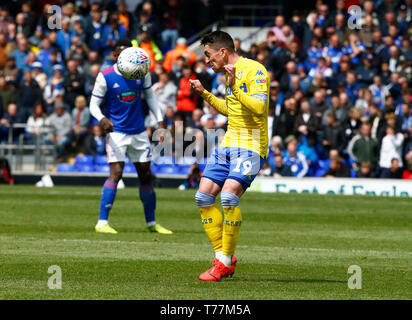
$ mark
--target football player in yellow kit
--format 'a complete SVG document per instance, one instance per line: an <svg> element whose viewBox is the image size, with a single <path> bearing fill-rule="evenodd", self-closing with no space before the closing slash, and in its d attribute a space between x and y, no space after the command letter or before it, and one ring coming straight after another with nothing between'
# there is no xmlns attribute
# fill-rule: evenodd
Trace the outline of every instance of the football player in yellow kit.
<svg viewBox="0 0 412 320"><path fill-rule="evenodd" d="M224 72L226 77L226 95L224 100L217 97L205 90L199 80L190 80L190 84L193 90L202 97L219 112L228 117L228 128L222 143L212 153L213 163L207 163L206 167L201 179L199 189L195 196L196 203L200 210L202 223L215 252L215 258L212 263L212 267L200 275L199 279L205 281L218 281L223 277L233 276L236 260L234 254L242 221L242 217L239 205L239 199L250 185L260 170L266 159L268 144L267 124L268 116L268 102L270 82L267 71L263 65L253 60L239 56L235 51L232 37L228 33L221 31L215 31L203 37L201 42L204 47L205 62L217 73ZM220 191L223 210L223 216L214 199Z"/></svg>

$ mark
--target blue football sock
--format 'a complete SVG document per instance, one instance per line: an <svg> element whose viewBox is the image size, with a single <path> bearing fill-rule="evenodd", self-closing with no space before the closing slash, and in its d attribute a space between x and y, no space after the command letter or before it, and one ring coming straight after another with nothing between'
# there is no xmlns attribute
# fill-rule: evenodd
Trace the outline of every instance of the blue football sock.
<svg viewBox="0 0 412 320"><path fill-rule="evenodd" d="M117 183L111 181L111 180L107 179L102 189L101 203L100 206L99 220L108 220L109 212L111 209L116 195L117 189Z"/></svg>
<svg viewBox="0 0 412 320"><path fill-rule="evenodd" d="M139 188L139 192L140 198L143 204L144 208L145 217L147 225L150 226L155 224L155 220L156 198L156 194L153 188L153 185L140 185Z"/></svg>

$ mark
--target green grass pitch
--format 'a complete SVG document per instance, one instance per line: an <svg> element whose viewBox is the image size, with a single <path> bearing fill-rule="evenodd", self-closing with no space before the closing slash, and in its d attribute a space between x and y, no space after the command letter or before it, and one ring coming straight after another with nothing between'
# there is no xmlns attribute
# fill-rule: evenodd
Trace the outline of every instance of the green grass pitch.
<svg viewBox="0 0 412 320"><path fill-rule="evenodd" d="M157 189L157 221L174 231L174 235L159 235L146 232L143 214L137 188L130 187L118 191L116 201L110 216L111 223L120 233L116 235L95 234L94 227L97 219L101 187L57 187L49 189L26 186L0 186L0 299L264 299L412 299L412 199L390 198L278 194L246 193L240 201L243 217L237 251L238 263L234 277L217 283L204 283L196 277L210 266L214 254L204 232L194 200L194 191L179 191L171 189ZM62 290L48 289L48 267L56 264L62 269ZM356 264L362 269L362 289L348 289L348 267Z"/></svg>

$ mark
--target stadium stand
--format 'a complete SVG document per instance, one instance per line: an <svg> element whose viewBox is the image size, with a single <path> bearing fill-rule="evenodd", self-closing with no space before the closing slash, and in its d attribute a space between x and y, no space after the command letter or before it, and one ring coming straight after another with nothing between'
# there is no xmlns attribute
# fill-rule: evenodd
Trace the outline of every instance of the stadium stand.
<svg viewBox="0 0 412 320"><path fill-rule="evenodd" d="M18 153L16 145L43 145L58 148L56 172L109 172L103 137L92 129L97 120L90 118L87 106L97 73L113 63L109 50L121 36L152 50L153 68L151 73L155 92L161 104L165 123L172 134L173 154L156 158L152 166L153 174L189 174L194 163L209 156L205 146L212 139L206 129L225 128L227 119L200 99L185 98L191 105L190 111L181 107L182 84L190 71L190 77L200 79L206 88L220 98L225 95L224 75L213 73L200 57L189 50L198 33L217 21L224 21L223 12L227 15L226 25L242 25L242 20L229 15L237 9L232 0L224 11L222 1L209 1L209 7L202 1L159 1L138 1L133 9L127 7L128 2L105 1L101 2L85 1L79 7L71 1L61 1L61 26L56 27L50 23L49 5L44 1L16 1L2 4L0 10L0 155ZM241 55L258 61L265 65L271 76L269 120L269 137L272 141L262 175L270 175L276 165L273 157L280 155L295 177L301 165L297 161L306 161L308 169L305 176L321 177L335 174L331 167L338 161L343 167L339 172L350 177L362 177L361 168L371 167L369 177L411 177L407 169L412 160L412 48L412 6L410 1L338 1L317 1L316 9L296 11L284 10L276 14L257 1L250 24L268 29L266 38L260 42L245 46L240 39L236 39L236 48ZM173 138L176 132L196 132L197 143L191 157L183 157ZM348 9L349 4L358 4L363 12L355 28L350 27ZM297 142L297 156L290 157L285 141L293 137ZM150 137L156 128L149 111L144 108ZM133 164L126 162L125 173L136 173ZM50 126L55 128L39 135L39 130ZM193 142L183 141L184 150ZM205 163L200 161L198 168L202 171ZM19 123L26 123L25 129L15 125ZM274 15L267 21L268 11ZM62 114L54 111L64 107Z"/></svg>

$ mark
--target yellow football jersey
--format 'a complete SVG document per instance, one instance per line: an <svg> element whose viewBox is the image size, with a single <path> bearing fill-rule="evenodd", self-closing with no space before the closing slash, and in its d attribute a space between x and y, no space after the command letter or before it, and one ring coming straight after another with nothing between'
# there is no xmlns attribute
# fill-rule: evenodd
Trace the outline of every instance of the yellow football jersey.
<svg viewBox="0 0 412 320"><path fill-rule="evenodd" d="M227 131L221 145L223 147L238 147L254 151L264 158L267 154L268 142L268 111L269 99L270 79L266 69L263 65L256 61L242 57L241 56L235 64L236 72L236 81L232 91L227 82L227 74L226 77L226 95L225 100L227 108L228 122L228 126ZM257 98L251 100L247 96Z"/></svg>

